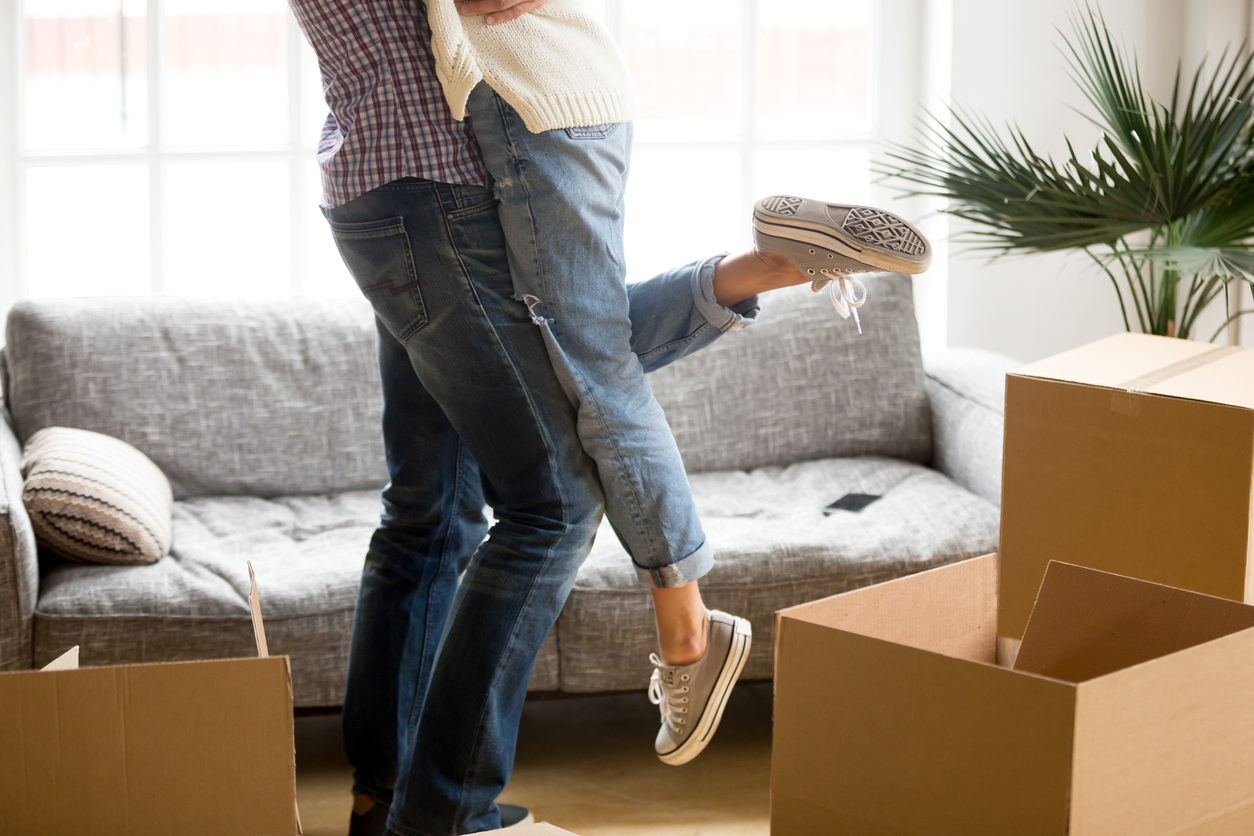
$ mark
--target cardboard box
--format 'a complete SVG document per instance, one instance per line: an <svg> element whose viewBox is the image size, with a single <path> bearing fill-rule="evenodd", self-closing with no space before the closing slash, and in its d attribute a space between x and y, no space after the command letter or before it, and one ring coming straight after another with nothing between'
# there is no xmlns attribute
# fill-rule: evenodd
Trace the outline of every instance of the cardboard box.
<svg viewBox="0 0 1254 836"><path fill-rule="evenodd" d="M1254 834L1254 607L1066 564L1051 563L1022 643L1016 670L994 666L997 558L987 556L777 612L771 831L774 836L838 834L853 836L1094 836L1098 834Z"/></svg>
<svg viewBox="0 0 1254 836"><path fill-rule="evenodd" d="M78 670L10 672L0 676L0 835L27 836L80 833L96 836L167 834L217 836L296 834L297 830L291 683L286 657L90 668Z"/></svg>
<svg viewBox="0 0 1254 836"><path fill-rule="evenodd" d="M540 822L532 824L514 827L502 830L493 831L490 833L508 834L508 836L574 836L576 835L545 822Z"/></svg>
<svg viewBox="0 0 1254 836"><path fill-rule="evenodd" d="M260 658L116 666L77 669L77 646L40 671L0 673L0 836L62 836L70 833L97 836L291 836L300 832L296 804L292 689L288 657L267 657L255 582L250 596Z"/></svg>
<svg viewBox="0 0 1254 836"><path fill-rule="evenodd" d="M1137 334L1121 334L1024 367L1007 376L1000 551L1002 557L1000 634L1011 639L1021 638L1048 562L1055 559L1239 601L1254 601L1254 547L1250 522L1254 488L1254 351Z"/></svg>

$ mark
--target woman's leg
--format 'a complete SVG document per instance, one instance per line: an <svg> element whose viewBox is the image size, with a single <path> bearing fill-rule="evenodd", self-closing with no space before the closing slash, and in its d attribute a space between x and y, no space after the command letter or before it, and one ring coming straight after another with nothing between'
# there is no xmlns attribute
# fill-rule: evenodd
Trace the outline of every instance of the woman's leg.
<svg viewBox="0 0 1254 836"><path fill-rule="evenodd" d="M745 315L720 304L714 284L717 260L707 259L630 289L626 286L623 247L623 204L630 146L630 125L530 134L517 113L485 84L470 95L468 109L487 169L494 179L516 300L524 303L545 341L550 360L576 413L579 441L597 465L607 515L643 581L658 589L660 637L668 657L686 661L698 655L691 665L671 665L656 656L650 695L661 708L663 723L655 747L662 761L678 765L698 755L711 737L748 652L752 632L746 619L705 610L695 581L712 568L712 550L702 530L684 467L668 424L643 374L647 363L658 366L744 324ZM721 294L725 300L752 290L752 282L734 282ZM736 304L756 305L753 296ZM674 295L687 301L666 304Z"/></svg>
<svg viewBox="0 0 1254 836"><path fill-rule="evenodd" d="M743 253L722 259L717 265L713 281L713 288L717 303L729 309L767 291L810 282L792 260L781 254L753 249Z"/></svg>
<svg viewBox="0 0 1254 836"><path fill-rule="evenodd" d="M630 143L629 124L596 129L529 133L518 114L484 83L472 91L467 108L488 170L494 179L516 298L526 305L549 350L550 359L576 412L580 442L596 464L606 498L606 513L644 583L659 587L679 586L703 576L712 565L711 547L706 541L674 438L644 376L642 361L633 351L633 308L639 307L626 286L622 236L623 207ZM690 278L658 283L670 289L691 287Z"/></svg>
<svg viewBox="0 0 1254 836"><path fill-rule="evenodd" d="M707 638L705 634L706 608L701 597L697 580L683 586L666 588L652 588L651 593L654 605L661 661L667 666L688 666L700 660L706 652Z"/></svg>
<svg viewBox="0 0 1254 836"><path fill-rule="evenodd" d="M760 310L758 294L808 281L790 260L776 253L751 250L734 256L717 256L704 259L665 272L648 280L627 285L631 328L630 349L639 359L645 373L652 372L711 344L725 333L740 330L755 322Z"/></svg>

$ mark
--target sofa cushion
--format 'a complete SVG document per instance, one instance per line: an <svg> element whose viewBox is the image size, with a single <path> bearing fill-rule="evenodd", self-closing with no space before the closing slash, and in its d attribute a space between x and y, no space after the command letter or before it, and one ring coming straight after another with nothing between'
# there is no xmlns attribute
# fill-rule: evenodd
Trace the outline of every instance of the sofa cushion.
<svg viewBox="0 0 1254 836"><path fill-rule="evenodd" d="M648 378L671 426L686 467L692 473L782 465L821 458L876 455L923 463L931 458L931 424L910 278L897 273L865 277L869 299L861 311L864 334L859 335L851 320L841 320L828 299L805 286L774 292L764 298L762 320L743 332L727 335L702 351L654 373Z"/></svg>
<svg viewBox="0 0 1254 836"><path fill-rule="evenodd" d="M978 349L950 347L925 359L926 389L932 409L933 421L934 457L930 465L995 505L1000 505L1004 424L1004 399L1006 374L1023 364L1007 357Z"/></svg>
<svg viewBox="0 0 1254 836"><path fill-rule="evenodd" d="M247 598L249 583L246 561L252 561L256 572L270 653L291 655L295 703L300 706L341 704L344 684L349 634L361 567L381 506L377 489L339 494L274 498L218 497L175 502L173 547L167 559L145 566L89 566L61 563L50 566L43 576L35 617L34 658L38 666L78 643L83 665L93 665L250 656L255 654ZM557 641L551 636L537 661L532 688L557 688Z"/></svg>
<svg viewBox="0 0 1254 836"><path fill-rule="evenodd" d="M9 310L4 389L21 442L47 426L78 427L123 439L148 455L169 478L176 498L228 494L275 496L381 486L386 479L379 417L381 402L375 357L373 317L365 300L272 299L251 301L155 297L131 299L24 300Z"/></svg>
<svg viewBox="0 0 1254 836"><path fill-rule="evenodd" d="M926 467L883 458L825 459L781 468L698 474L691 477L694 495L715 557L715 567L700 583L707 605L749 618L755 633L744 679L771 678L773 615L776 610L996 550L999 514L994 506ZM578 578L558 624L562 691L583 692L646 687L649 675L648 654L656 649L649 592L639 583L626 555L610 529L604 526ZM839 511L825 517L822 508L850 492L882 496L859 512Z"/></svg>
<svg viewBox="0 0 1254 836"><path fill-rule="evenodd" d="M32 435L23 452L21 468L24 477L23 500L39 543L62 557L80 562L111 564L139 564L156 562L167 554L171 544L171 489L167 478L145 455L121 440L90 431L61 427L48 427Z"/></svg>

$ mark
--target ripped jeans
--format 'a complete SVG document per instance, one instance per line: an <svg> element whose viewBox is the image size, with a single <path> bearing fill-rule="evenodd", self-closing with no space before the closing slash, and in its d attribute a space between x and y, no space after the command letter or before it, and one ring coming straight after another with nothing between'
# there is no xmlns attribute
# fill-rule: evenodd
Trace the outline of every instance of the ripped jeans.
<svg viewBox="0 0 1254 836"><path fill-rule="evenodd" d="M632 349L642 319L680 345L659 347L674 352L699 348L687 331L671 328L670 311L654 306L642 317L631 287L627 286L623 238L623 201L628 173L632 126L628 123L530 133L517 112L484 82L471 92L467 109L498 199L516 297L527 302L566 394L576 408L578 438L597 466L606 501L606 515L644 583L659 587L679 586L703 576L712 567L712 552L701 527L681 458L668 424L644 377L651 353ZM720 331L737 330L753 319L742 314L757 305L756 297L734 311L717 305L712 291L695 293L696 311ZM680 225L687 209L682 204L673 208ZM682 309L674 314L682 318L695 311Z"/></svg>
<svg viewBox="0 0 1254 836"><path fill-rule="evenodd" d="M500 825L495 799L509 778L528 679L539 648L553 625L596 533L605 501L598 469L578 437L580 416L550 355L551 334L518 297L496 200L487 189L406 178L376 189L326 213L338 248L376 315L383 404L383 431L389 482L382 493L383 513L365 559L350 641L343 724L346 749L354 770L354 790L391 805L389 828L402 836L433 836L493 829ZM605 291L592 275L581 292L627 300L630 348L651 370L700 348L756 315L756 298L728 310L713 302L714 259L704 259L624 290L611 282ZM497 523L489 530L482 510L490 503Z"/></svg>

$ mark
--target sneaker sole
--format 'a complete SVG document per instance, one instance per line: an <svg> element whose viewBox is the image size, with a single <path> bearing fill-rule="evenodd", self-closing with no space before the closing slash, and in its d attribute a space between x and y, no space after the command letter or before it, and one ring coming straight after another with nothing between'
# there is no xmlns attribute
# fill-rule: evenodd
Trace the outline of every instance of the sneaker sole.
<svg viewBox="0 0 1254 836"><path fill-rule="evenodd" d="M776 195L759 200L754 207L754 227L762 233L822 247L881 270L917 275L927 270L931 262L931 245L915 227L892 213L870 207L829 204L840 210L848 210L839 225L827 213L828 203L783 195Z"/></svg>
<svg viewBox="0 0 1254 836"><path fill-rule="evenodd" d="M657 755L661 761L669 765L681 765L690 761L699 755L709 743L718 727L731 692L747 660L752 638L751 626L745 618L735 617L735 629L727 657L706 707L690 737L680 746L668 753Z"/></svg>

